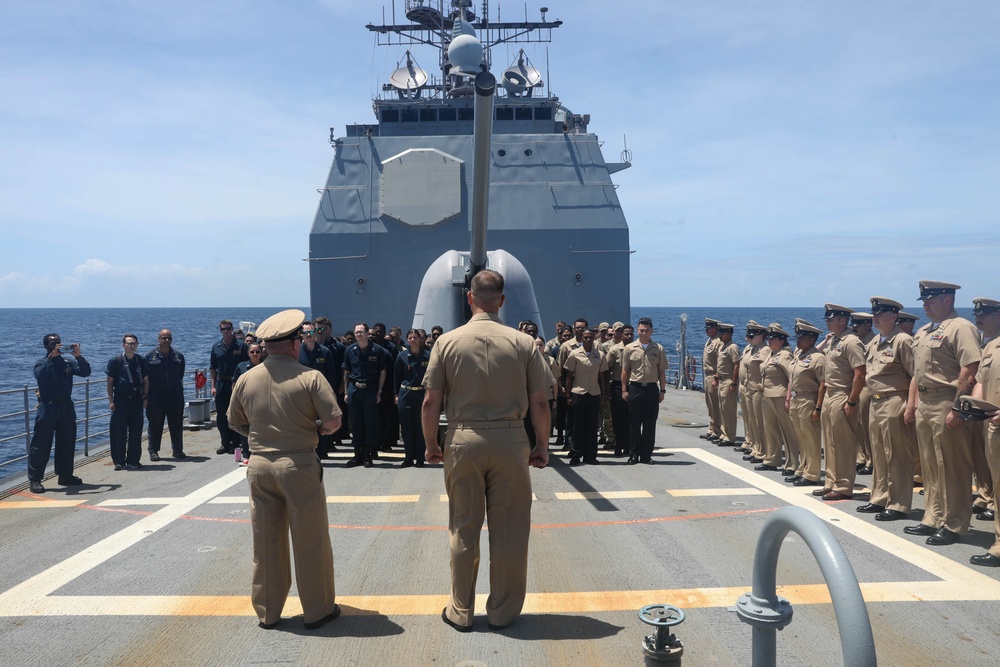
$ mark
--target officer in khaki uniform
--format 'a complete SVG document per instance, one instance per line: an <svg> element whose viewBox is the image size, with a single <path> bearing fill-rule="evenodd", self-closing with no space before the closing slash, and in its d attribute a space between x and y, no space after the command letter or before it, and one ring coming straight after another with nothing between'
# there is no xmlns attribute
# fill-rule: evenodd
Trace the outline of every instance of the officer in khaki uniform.
<svg viewBox="0 0 1000 667"><path fill-rule="evenodd" d="M706 396L710 390L716 392L715 405L709 408L717 411L715 424L720 435L715 440L721 446L735 446L737 429L737 398L739 383L739 374L740 352L738 346L732 341L735 325L726 323L716 323L716 330L719 336L714 363L715 371L711 381L711 387L706 387Z"/></svg>
<svg viewBox="0 0 1000 667"><path fill-rule="evenodd" d="M911 336L913 335L915 324L920 318L916 315L901 310L898 315L897 324L901 331Z"/></svg>
<svg viewBox="0 0 1000 667"><path fill-rule="evenodd" d="M746 363L747 369L746 375L747 403L749 409L746 414L750 415L753 434L754 438L751 452L742 459L755 463L762 463L764 454L763 397L763 380L761 370L762 365L770 354L770 350L764 343L764 337L768 329L752 320L747 326L748 339L751 346Z"/></svg>
<svg viewBox="0 0 1000 667"><path fill-rule="evenodd" d="M616 450L616 436L612 416L610 390L601 399L601 425L600 429L604 439L604 450ZM608 330L608 337L597 346L606 357L612 346L620 343L624 323L619 321L611 325L601 322ZM608 378L615 377L610 372L610 367Z"/></svg>
<svg viewBox="0 0 1000 667"><path fill-rule="evenodd" d="M825 377L825 355L814 346L822 331L804 320L797 320L795 328L797 349L790 364L789 384L786 399L786 403L800 451L799 464L791 477L785 480L797 486L820 486L821 456L821 432L820 417L826 392Z"/></svg>
<svg viewBox="0 0 1000 667"><path fill-rule="evenodd" d="M985 429L985 449L992 476L993 489L1000 488L1000 410L993 414L993 408L1000 406L1000 301L982 297L974 299L976 322L987 340L982 349L981 361L976 376L977 384L973 390L973 396L978 399L984 399L990 403L987 414L992 414L991 418L980 423ZM995 541L986 554L972 556L969 561L976 566L1000 567L1000 518L995 511L993 517Z"/></svg>
<svg viewBox="0 0 1000 667"><path fill-rule="evenodd" d="M928 535L927 544L938 546L954 544L968 530L972 512L969 500L973 472L971 427L952 410L957 398L968 393L974 383L981 356L978 331L972 323L958 316L954 309L955 291L961 288L957 285L934 281L920 281L920 296L930 323L921 328L914 338L914 370L909 392L905 418L909 424L915 420L925 487L925 513L921 523L903 528L907 534Z"/></svg>
<svg viewBox="0 0 1000 667"><path fill-rule="evenodd" d="M247 471L253 539L252 603L263 629L277 626L291 583L288 542L290 530L298 589L307 629L316 629L339 615L341 609L335 602L334 572L325 489L322 480L322 468L316 452L320 434L329 435L339 429L341 413L333 390L323 374L298 363L300 346L299 330L306 317L301 310L286 310L268 318L257 329L257 337L266 342L269 355L264 361L240 376L233 389L228 414L230 428L248 437L251 456Z"/></svg>
<svg viewBox="0 0 1000 667"><path fill-rule="evenodd" d="M577 465L581 463L598 464L597 454L598 446L597 436L601 399L607 392L607 363L605 355L594 345L594 333L588 330L582 334L582 346L569 354L565 364L566 376L565 384L567 397L574 409L574 442L579 453L574 455L571 459L570 465Z"/></svg>
<svg viewBox="0 0 1000 667"><path fill-rule="evenodd" d="M630 426L628 412L628 404L622 397L623 386L621 380L621 361L626 345L633 343L634 331L632 326L623 324L621 328L621 340L607 349L607 357L609 388L612 416L612 425L615 436L614 456L619 457L631 452L630 437ZM615 326L622 323L616 321ZM616 327L616 338L618 330Z"/></svg>
<svg viewBox="0 0 1000 667"><path fill-rule="evenodd" d="M704 385L706 405L709 422L707 431L700 438L715 441L723 439L719 398L719 385L715 382L717 357L721 342L719 338L719 321L711 318L705 318L705 331L707 338L703 351L703 371L705 380ZM723 438L730 441L732 438Z"/></svg>
<svg viewBox="0 0 1000 667"><path fill-rule="evenodd" d="M857 474L868 475L872 473L872 446L869 431L871 404L871 394L866 383L859 396L858 419L860 435L858 457L856 466ZM873 330L873 314L866 312L851 312L851 324L852 330L861 341L865 349L876 336Z"/></svg>
<svg viewBox="0 0 1000 667"><path fill-rule="evenodd" d="M827 394L822 407L822 422L826 456L826 478L824 487L812 492L826 500L840 500L852 498L856 471L857 452L860 438L857 415L860 394L864 383L865 362L864 348L859 339L848 328L851 310L843 306L827 303L825 307L825 317L828 329L832 335L825 342Z"/></svg>
<svg viewBox="0 0 1000 667"><path fill-rule="evenodd" d="M985 446L988 433L986 424L973 425L973 459L975 482L977 489L977 495L972 510L978 519L992 521L995 517L995 488L992 481L991 470ZM985 350L1000 334L1000 304L995 300L983 297L973 299L975 323L982 335L981 348L985 355Z"/></svg>
<svg viewBox="0 0 1000 667"><path fill-rule="evenodd" d="M754 470L769 471L777 471L782 464L782 448L785 454L783 471L788 478L793 477L798 466L799 452L798 445L786 403L793 356L787 343L788 335L779 325L773 324L769 328L766 338L770 353L768 360L761 366L764 399L763 404L765 450L762 463L756 466Z"/></svg>
<svg viewBox="0 0 1000 667"><path fill-rule="evenodd" d="M440 336L435 344L423 381L427 391L421 413L428 463L444 462L446 491L448 495L451 566L451 596L441 618L459 632L470 632L474 615L480 539L484 518L488 516L490 551L490 593L485 606L490 628L499 629L512 624L520 615L526 594L528 546L532 497L529 465L542 468L548 463L549 408L551 373L531 337L504 325L497 314L504 301L502 275L485 269L473 277L468 299L473 315L467 324ZM443 452L438 443L438 423L443 404L448 423ZM529 412L537 443L530 449L522 420Z"/></svg>
<svg viewBox="0 0 1000 667"><path fill-rule="evenodd" d="M890 521L904 519L911 508L913 484L913 465L909 443L914 439L915 433L911 425L905 424L903 419L913 368L912 338L895 325L902 303L883 297L877 296L870 299L874 323L879 333L866 346L866 384L870 394L871 412L869 423L873 470L872 491L868 503L857 507L858 513L876 513L876 521Z"/></svg>
<svg viewBox="0 0 1000 667"><path fill-rule="evenodd" d="M625 348L622 358L621 380L623 385L623 398L628 402L632 451L627 463L635 464L640 462L650 464L655 442L655 430L658 411L665 394L665 372L669 364L663 347L650 339L653 329L651 318L645 317L638 321L638 339Z"/></svg>

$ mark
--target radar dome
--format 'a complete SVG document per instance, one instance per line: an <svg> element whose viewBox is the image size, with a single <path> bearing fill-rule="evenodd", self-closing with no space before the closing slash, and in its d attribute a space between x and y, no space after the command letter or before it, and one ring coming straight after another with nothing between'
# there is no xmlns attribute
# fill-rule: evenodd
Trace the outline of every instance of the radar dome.
<svg viewBox="0 0 1000 667"><path fill-rule="evenodd" d="M481 71L480 66L483 60L484 49L480 41L474 36L462 34L454 38L448 48L448 58L454 68L463 73L475 74Z"/></svg>

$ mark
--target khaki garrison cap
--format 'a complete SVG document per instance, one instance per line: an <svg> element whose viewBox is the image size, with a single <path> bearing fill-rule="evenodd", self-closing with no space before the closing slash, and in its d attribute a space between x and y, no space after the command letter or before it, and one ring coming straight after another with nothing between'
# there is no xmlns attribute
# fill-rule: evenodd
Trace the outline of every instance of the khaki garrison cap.
<svg viewBox="0 0 1000 667"><path fill-rule="evenodd" d="M1000 407L987 401L967 395L963 395L957 400L955 409L963 420L968 421L984 421L989 419L999 411Z"/></svg>
<svg viewBox="0 0 1000 667"><path fill-rule="evenodd" d="M622 329L626 326L624 322L618 321L617 321L612 325L611 329L616 331L617 330Z"/></svg>
<svg viewBox="0 0 1000 667"><path fill-rule="evenodd" d="M598 326L598 330L606 330L610 328L610 325L606 322L601 322Z"/></svg>
<svg viewBox="0 0 1000 667"><path fill-rule="evenodd" d="M704 320L706 328L711 327L716 327L720 325L720 323L718 320L711 318L705 318Z"/></svg>
<svg viewBox="0 0 1000 667"><path fill-rule="evenodd" d="M973 299L974 309L974 315L987 315L996 313L1000 313L1000 301L983 297L978 297Z"/></svg>
<svg viewBox="0 0 1000 667"><path fill-rule="evenodd" d="M725 332L733 333L736 325L732 324L719 322L717 325L720 333Z"/></svg>
<svg viewBox="0 0 1000 667"><path fill-rule="evenodd" d="M804 320L797 320L794 330L797 336L813 336L817 337L822 334L821 330L813 325Z"/></svg>
<svg viewBox="0 0 1000 667"><path fill-rule="evenodd" d="M903 307L901 303L885 297L878 296L874 296L870 299L871 305L871 311L872 315L887 312L900 312Z"/></svg>
<svg viewBox="0 0 1000 667"><path fill-rule="evenodd" d="M264 320L257 328L257 337L267 342L289 339L296 337L305 319L305 313L297 309L289 309L273 315Z"/></svg>
<svg viewBox="0 0 1000 667"><path fill-rule="evenodd" d="M782 338L788 340L789 334L781 328L780 324L776 323L772 323L768 329L767 338Z"/></svg>
<svg viewBox="0 0 1000 667"><path fill-rule="evenodd" d="M923 301L938 295L947 294L954 295L957 290L961 287L958 285L941 282L924 280L919 282L920 295L919 300Z"/></svg>
<svg viewBox="0 0 1000 667"><path fill-rule="evenodd" d="M900 322L915 322L920 319L919 316L906 312L900 310L898 320Z"/></svg>
<svg viewBox="0 0 1000 667"><path fill-rule="evenodd" d="M828 320L834 317L841 316L845 316L849 317L852 313L852 309L836 304L826 303L824 306L825 311L823 319Z"/></svg>

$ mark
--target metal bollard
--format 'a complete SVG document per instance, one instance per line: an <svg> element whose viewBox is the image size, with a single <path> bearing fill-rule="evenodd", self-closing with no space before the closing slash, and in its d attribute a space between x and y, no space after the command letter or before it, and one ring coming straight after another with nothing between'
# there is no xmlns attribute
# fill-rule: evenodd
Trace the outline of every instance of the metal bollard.
<svg viewBox="0 0 1000 667"><path fill-rule="evenodd" d="M686 614L680 609L671 605L659 604L645 606L638 611L639 620L656 628L655 634L644 637L642 644L645 667L656 667L666 665L674 667L680 667L683 653L683 646L679 639L669 630L674 626L678 625L684 621Z"/></svg>

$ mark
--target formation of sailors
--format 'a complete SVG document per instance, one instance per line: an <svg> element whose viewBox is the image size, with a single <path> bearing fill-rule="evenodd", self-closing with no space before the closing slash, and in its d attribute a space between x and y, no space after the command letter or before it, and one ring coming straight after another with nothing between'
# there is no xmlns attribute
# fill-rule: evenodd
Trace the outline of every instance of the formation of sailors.
<svg viewBox="0 0 1000 667"><path fill-rule="evenodd" d="M1000 519L996 515L994 491L1000 483L1000 358L1000 301L982 297L973 299L975 324L958 316L954 306L958 284L922 280L919 297L930 322L913 333L918 316L906 313L899 302L879 295L870 298L870 312L858 312L837 304L825 303L825 331L801 318L794 321L795 351L789 346L790 333L776 322L763 325L751 320L746 327L746 344L741 352L732 341L735 325L709 318L705 320L707 339L703 353L709 426L702 438L741 452L757 471L782 473L786 482L799 487L814 486L813 495L825 501L853 500L857 475L872 475L871 493L856 511L874 514L878 522L910 519L914 486L922 484L926 508L920 523L903 527L906 534L925 536L928 545L941 546L957 543L969 530L972 516L993 522L997 540L987 553L970 558L974 565L1000 567ZM745 437L740 445L736 440L737 400L742 410Z"/></svg>

